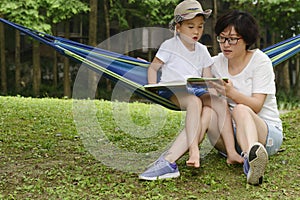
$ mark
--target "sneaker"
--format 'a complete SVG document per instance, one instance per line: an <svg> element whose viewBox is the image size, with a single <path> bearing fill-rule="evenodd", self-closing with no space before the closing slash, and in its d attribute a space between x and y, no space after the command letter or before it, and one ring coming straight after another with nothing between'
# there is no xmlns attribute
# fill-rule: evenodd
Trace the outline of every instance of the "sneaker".
<svg viewBox="0 0 300 200"><path fill-rule="evenodd" d="M245 160L243 166L244 172L247 176L247 183L254 185L257 185L262 184L264 174L266 166L268 162L268 156L267 152L265 148L262 144L258 143L255 143L251 148L249 152L249 155L244 156Z"/></svg>
<svg viewBox="0 0 300 200"><path fill-rule="evenodd" d="M145 172L140 175L139 174L139 179L146 180L154 180L172 178L176 178L180 176L180 174L177 166L176 163L170 163L162 157L161 157L151 165Z"/></svg>

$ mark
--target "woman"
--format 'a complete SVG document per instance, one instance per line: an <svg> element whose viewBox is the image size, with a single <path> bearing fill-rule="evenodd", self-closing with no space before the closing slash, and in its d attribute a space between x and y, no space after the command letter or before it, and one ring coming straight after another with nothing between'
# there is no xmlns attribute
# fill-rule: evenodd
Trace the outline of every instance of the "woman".
<svg viewBox="0 0 300 200"><path fill-rule="evenodd" d="M262 183L262 179L268 160L268 156L275 154L279 149L283 141L282 124L277 107L277 103L275 94L276 92L273 69L271 61L260 49L249 50L250 46L254 44L259 36L258 26L254 18L249 13L234 10L219 18L215 27L215 31L222 53L214 57L214 66L212 70L214 75L218 77L228 77L230 81L223 86L211 83L220 94L225 94L232 109L231 111L236 131L236 138L238 145L237 149L244 158L244 171L247 176L247 182L256 185ZM217 147L222 149L222 141L219 141ZM213 132L209 132L210 139L214 138Z"/></svg>

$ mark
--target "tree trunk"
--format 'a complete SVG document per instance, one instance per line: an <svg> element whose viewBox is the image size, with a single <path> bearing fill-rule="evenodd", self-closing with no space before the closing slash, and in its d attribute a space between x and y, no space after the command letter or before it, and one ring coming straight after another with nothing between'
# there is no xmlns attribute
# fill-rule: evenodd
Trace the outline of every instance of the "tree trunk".
<svg viewBox="0 0 300 200"><path fill-rule="evenodd" d="M300 56L297 56L296 59L296 85L295 83L296 89L295 87L296 91L296 94L299 98L300 96Z"/></svg>
<svg viewBox="0 0 300 200"><path fill-rule="evenodd" d="M57 88L58 84L58 69L57 64L58 66L57 52L55 49L53 52L53 68L52 66L53 74L53 84L54 88Z"/></svg>
<svg viewBox="0 0 300 200"><path fill-rule="evenodd" d="M290 92L290 83L289 68L289 62L288 60L284 62L283 69L283 87L286 94L289 94Z"/></svg>
<svg viewBox="0 0 300 200"><path fill-rule="evenodd" d="M15 33L15 88L17 93L19 93L21 89L21 70L20 53L20 31L16 30Z"/></svg>
<svg viewBox="0 0 300 200"><path fill-rule="evenodd" d="M40 43L38 41L34 40L33 41L33 92L35 97L37 97L39 96L41 80L41 76L40 61Z"/></svg>
<svg viewBox="0 0 300 200"><path fill-rule="evenodd" d="M97 46L97 17L98 5L97 0L90 0L90 7L89 22L89 45L93 46Z"/></svg>
<svg viewBox="0 0 300 200"><path fill-rule="evenodd" d="M110 42L110 25L109 16L108 1L106 0L104 0L104 10L105 26L106 33L105 35L107 39L107 50L110 50L111 49Z"/></svg>
<svg viewBox="0 0 300 200"><path fill-rule="evenodd" d="M96 47L97 45L97 22L98 0L90 0L90 6L89 23L89 45L92 46ZM97 86L99 81L99 78L97 73L91 70L88 70L88 93L89 91L88 96L89 98L94 99L96 95L95 94L97 90Z"/></svg>
<svg viewBox="0 0 300 200"><path fill-rule="evenodd" d="M57 64L58 66L57 51L55 50L53 50L53 68L52 66L53 73L52 71L53 75L53 84L54 88L57 88L58 82L58 71ZM54 35L57 35L56 25L53 25L53 31Z"/></svg>
<svg viewBox="0 0 300 200"><path fill-rule="evenodd" d="M104 0L104 10L105 20L106 30L107 46L107 50L111 50L110 39L110 27L109 14L108 3L110 3L106 0ZM111 91L112 90L111 81L108 79L106 79L106 85L107 91Z"/></svg>
<svg viewBox="0 0 300 200"><path fill-rule="evenodd" d="M0 51L1 69L1 94L6 95L7 93L7 81L6 68L5 51L5 36L3 23L0 23Z"/></svg>
<svg viewBox="0 0 300 200"><path fill-rule="evenodd" d="M214 0L214 6L213 13L214 11L212 18L212 41L213 55L217 55L219 51L218 50L218 44L215 38L214 24L216 23L218 15L217 17L218 10L217 1L218 0Z"/></svg>
<svg viewBox="0 0 300 200"><path fill-rule="evenodd" d="M64 71L63 69L64 73L64 96L69 98L71 97L70 78L70 68L69 59L70 58L66 57L64 59ZM66 21L65 24L65 38L68 39L69 39L70 35L70 25L69 21Z"/></svg>

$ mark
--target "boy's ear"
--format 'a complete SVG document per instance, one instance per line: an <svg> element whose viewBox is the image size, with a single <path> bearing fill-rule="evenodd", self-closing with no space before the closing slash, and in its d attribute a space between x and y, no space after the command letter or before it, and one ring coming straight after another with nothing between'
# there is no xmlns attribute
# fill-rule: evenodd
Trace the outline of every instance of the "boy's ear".
<svg viewBox="0 0 300 200"><path fill-rule="evenodd" d="M177 33L178 32L180 32L180 23L176 23L175 27L176 26Z"/></svg>

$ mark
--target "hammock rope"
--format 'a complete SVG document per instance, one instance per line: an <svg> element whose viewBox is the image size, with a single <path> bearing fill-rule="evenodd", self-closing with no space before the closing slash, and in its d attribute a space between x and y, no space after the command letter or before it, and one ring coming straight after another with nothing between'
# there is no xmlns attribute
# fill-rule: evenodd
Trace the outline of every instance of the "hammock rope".
<svg viewBox="0 0 300 200"><path fill-rule="evenodd" d="M83 64L92 70L103 73L103 75L113 81L124 84L125 87L132 90L139 95L153 102L173 110L180 110L174 103L142 87L147 83L147 67L151 63L128 56L109 51L95 47L90 46L62 38L39 32L0 18L0 22L4 23L37 40L53 48L60 53L70 58ZM283 62L296 54L300 51L300 35L296 36L288 39L268 47L262 50L264 52L269 56L272 61L273 67Z"/></svg>

